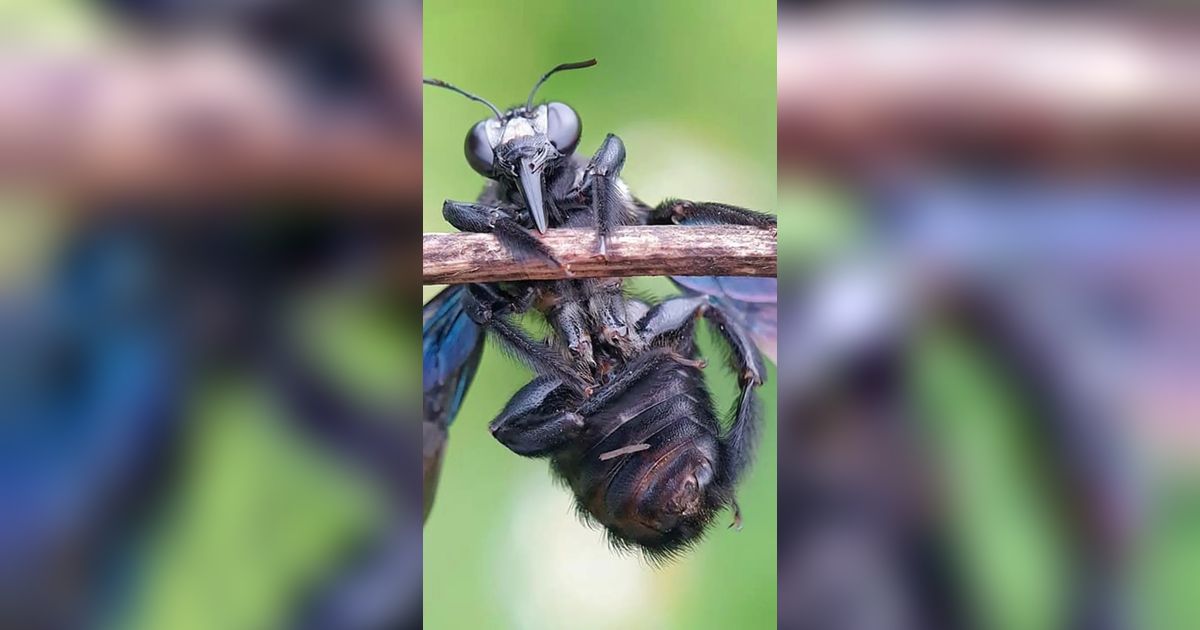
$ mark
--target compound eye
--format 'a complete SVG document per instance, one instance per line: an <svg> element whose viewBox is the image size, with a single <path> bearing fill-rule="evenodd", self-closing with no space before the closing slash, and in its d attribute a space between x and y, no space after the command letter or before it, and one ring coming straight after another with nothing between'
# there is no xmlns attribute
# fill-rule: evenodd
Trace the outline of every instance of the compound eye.
<svg viewBox="0 0 1200 630"><path fill-rule="evenodd" d="M547 128L547 134L550 141L561 154L568 155L575 151L581 136L581 122L574 110L564 103L558 102L549 102L547 106L548 115Z"/></svg>
<svg viewBox="0 0 1200 630"><path fill-rule="evenodd" d="M486 120L477 123L467 135L464 148L467 161L474 170L485 177L493 176L494 153L487 135L486 128Z"/></svg>

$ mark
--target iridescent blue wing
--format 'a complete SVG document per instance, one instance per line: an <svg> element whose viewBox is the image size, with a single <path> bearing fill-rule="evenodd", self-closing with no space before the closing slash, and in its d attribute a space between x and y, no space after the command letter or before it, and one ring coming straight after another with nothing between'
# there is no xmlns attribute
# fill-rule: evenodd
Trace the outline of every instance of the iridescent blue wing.
<svg viewBox="0 0 1200 630"><path fill-rule="evenodd" d="M109 557L120 563L141 509L151 498L156 480L162 479L169 447L180 422L180 357L168 314L170 303L156 279L162 261L153 252L154 237L132 230L89 227L68 245L57 269L40 288L17 295L0 295L0 430L0 564L6 577L20 576L20 581L4 582L19 590L8 593L16 602L56 600L103 608L106 600L92 601L83 594L100 592L96 585L106 578L105 563L93 564L82 559ZM48 609L43 606L19 604L7 612L18 627L59 627L65 618L77 619L99 614L98 609Z"/></svg>
<svg viewBox="0 0 1200 630"><path fill-rule="evenodd" d="M465 313L463 302L467 289L467 285L454 285L443 290L423 307L423 317L423 456L424 517L428 517L436 491L437 483L449 425L455 419L478 366L484 345L485 332Z"/></svg>
<svg viewBox="0 0 1200 630"><path fill-rule="evenodd" d="M454 420L477 368L483 350L485 333L476 323L469 318L463 308L463 300L467 289L466 285L455 285L444 289L423 307L423 332L422 336L423 364L424 419L443 428L448 427Z"/></svg>
<svg viewBox="0 0 1200 630"><path fill-rule="evenodd" d="M777 289L777 279L757 277L674 276L671 280L687 294L706 294L718 302L726 312L738 319L742 326L748 330L762 353L777 364L777 332L778 328Z"/></svg>

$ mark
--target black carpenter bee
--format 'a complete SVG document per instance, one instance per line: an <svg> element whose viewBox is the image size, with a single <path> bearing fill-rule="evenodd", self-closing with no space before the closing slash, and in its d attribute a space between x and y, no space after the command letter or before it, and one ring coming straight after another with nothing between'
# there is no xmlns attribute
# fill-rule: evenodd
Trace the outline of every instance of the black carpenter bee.
<svg viewBox="0 0 1200 630"><path fill-rule="evenodd" d="M478 364L486 332L538 375L518 391L488 427L497 440L519 455L549 458L554 473L572 489L580 515L605 527L615 548L643 550L650 558L670 557L697 541L719 510L731 506L740 525L734 490L751 461L761 420L755 389L763 383L766 370L755 339L774 349L775 279L699 277L675 279L685 294L654 304L627 296L621 279L576 279L456 285L441 291L424 309L423 344L428 510L446 428L456 414ZM469 166L489 180L477 202L446 201L442 210L447 221L462 231L494 233L514 254L558 263L534 233L558 227L595 227L601 256L608 235L616 226L646 224L739 224L774 229L774 216L724 204L669 200L653 208L634 197L619 177L626 151L620 138L609 133L589 162L575 154L583 129L577 112L561 101L534 105L535 92L553 73L596 65L592 60L559 65L541 77L525 103L502 112L488 101L439 80L425 79L426 84L449 89L487 106L494 115L471 126L464 148ZM723 339L741 390L726 427L721 426L707 388L693 335L699 317L707 318ZM552 331L546 340L533 339L513 318L526 311L540 313Z"/></svg>

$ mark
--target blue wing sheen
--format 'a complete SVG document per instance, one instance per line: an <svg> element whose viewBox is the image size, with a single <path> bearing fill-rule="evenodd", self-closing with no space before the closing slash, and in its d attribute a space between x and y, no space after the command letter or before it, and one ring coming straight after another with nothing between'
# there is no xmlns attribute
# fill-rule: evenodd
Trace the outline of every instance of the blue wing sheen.
<svg viewBox="0 0 1200 630"><path fill-rule="evenodd" d="M450 425L456 416L478 366L484 344L485 332L468 317L463 307L463 300L467 287L463 285L455 285L445 289L426 304L423 310L423 387L425 420L444 427Z"/></svg>
<svg viewBox="0 0 1200 630"><path fill-rule="evenodd" d="M777 364L777 333L778 327L777 296L777 278L756 277L677 276L673 276L671 280L686 293L706 295L723 307L725 311L738 317L741 323L750 333L762 353Z"/></svg>

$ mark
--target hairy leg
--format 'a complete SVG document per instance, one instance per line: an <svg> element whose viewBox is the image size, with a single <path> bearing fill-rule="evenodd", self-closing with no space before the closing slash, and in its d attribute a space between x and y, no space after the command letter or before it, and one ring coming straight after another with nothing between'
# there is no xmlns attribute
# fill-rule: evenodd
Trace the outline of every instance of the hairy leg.
<svg viewBox="0 0 1200 630"><path fill-rule="evenodd" d="M571 403L575 399L567 386L559 379L541 375L519 390L510 400L504 409L488 426L494 437L508 448L519 455L535 457L547 455L569 443L579 435L584 423L583 416L570 410Z"/></svg>
<svg viewBox="0 0 1200 630"><path fill-rule="evenodd" d="M621 224L625 211L624 204L629 202L628 195L622 191L619 176L625 160L625 148L620 138L612 134L608 134L588 165L585 177L591 188L591 199L598 240L598 253L602 256L606 254L606 241L612 229Z"/></svg>
<svg viewBox="0 0 1200 630"><path fill-rule="evenodd" d="M542 259L556 266L562 266L542 241L535 236L514 217L511 210L500 207L483 204L447 200L443 206L443 215L450 224L461 231L494 234L516 257L530 257Z"/></svg>
<svg viewBox="0 0 1200 630"><path fill-rule="evenodd" d="M666 199L651 211L648 221L650 224L719 225L746 225L766 228L776 226L777 221L775 216L731 205L712 202L699 202L676 199Z"/></svg>
<svg viewBox="0 0 1200 630"><path fill-rule="evenodd" d="M581 394L590 384L581 373L573 369L564 358L543 341L533 339L516 324L509 319L510 315L520 311L514 309L514 303L490 285L470 285L470 289L464 301L464 308L470 318L490 333L516 358L541 375L554 377Z"/></svg>

